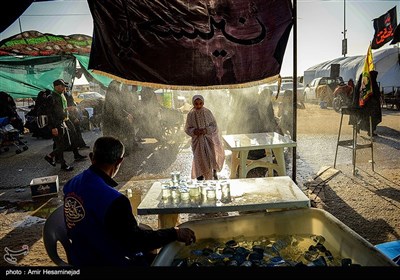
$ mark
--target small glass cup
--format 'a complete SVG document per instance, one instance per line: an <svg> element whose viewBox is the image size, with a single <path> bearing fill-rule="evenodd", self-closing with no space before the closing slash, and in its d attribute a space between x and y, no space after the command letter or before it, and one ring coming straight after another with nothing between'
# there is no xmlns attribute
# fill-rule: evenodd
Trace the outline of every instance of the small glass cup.
<svg viewBox="0 0 400 280"><path fill-rule="evenodd" d="M194 198L199 196L200 194L200 190L198 185L196 184L191 184L193 185L189 185L189 195L190 197L194 197Z"/></svg>
<svg viewBox="0 0 400 280"><path fill-rule="evenodd" d="M201 184L200 187L202 197L206 198L207 196L207 188L208 188L207 184Z"/></svg>
<svg viewBox="0 0 400 280"><path fill-rule="evenodd" d="M221 201L223 202L227 202L231 200L230 189L230 183L227 181L223 181L220 183L221 191Z"/></svg>
<svg viewBox="0 0 400 280"><path fill-rule="evenodd" d="M170 173L172 182L177 183L180 181L180 173L179 171L175 171Z"/></svg>
<svg viewBox="0 0 400 280"><path fill-rule="evenodd" d="M172 203L173 205L177 205L180 204L181 200L180 201L180 196L179 196L175 198L172 198Z"/></svg>
<svg viewBox="0 0 400 280"><path fill-rule="evenodd" d="M190 199L189 190L187 188L184 188L180 189L180 199L183 201L187 201Z"/></svg>
<svg viewBox="0 0 400 280"><path fill-rule="evenodd" d="M206 190L206 196L208 200L215 200L216 198L216 189L213 187L208 187Z"/></svg>
<svg viewBox="0 0 400 280"><path fill-rule="evenodd" d="M180 192L178 188L174 186L169 188L171 189L171 195L173 199L181 198L180 197Z"/></svg>
<svg viewBox="0 0 400 280"><path fill-rule="evenodd" d="M240 139L234 139L235 147L240 147Z"/></svg>
<svg viewBox="0 0 400 280"><path fill-rule="evenodd" d="M169 199L167 198L171 197L172 193L171 195L171 187L168 185L163 185L161 186L162 198L165 199Z"/></svg>

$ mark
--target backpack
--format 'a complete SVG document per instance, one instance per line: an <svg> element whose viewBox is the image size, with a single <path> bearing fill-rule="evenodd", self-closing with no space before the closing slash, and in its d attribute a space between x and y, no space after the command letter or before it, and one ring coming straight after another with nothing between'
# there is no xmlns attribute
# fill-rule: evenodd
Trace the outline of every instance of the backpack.
<svg viewBox="0 0 400 280"><path fill-rule="evenodd" d="M35 103L35 107L37 119L37 124L39 128L42 128L48 125L48 120L49 110L52 106L51 102L52 102L51 98L48 97L51 95L51 91L47 89L39 92L36 99Z"/></svg>

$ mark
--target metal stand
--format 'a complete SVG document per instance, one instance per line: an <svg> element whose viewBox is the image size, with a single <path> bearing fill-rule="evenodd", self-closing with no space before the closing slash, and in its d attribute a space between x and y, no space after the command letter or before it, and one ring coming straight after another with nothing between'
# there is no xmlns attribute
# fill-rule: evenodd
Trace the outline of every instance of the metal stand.
<svg viewBox="0 0 400 280"><path fill-rule="evenodd" d="M369 120L369 130L370 138L369 136L370 143L366 144L358 144L357 141L358 132L357 131L357 124L353 124L352 139L346 140L340 140L342 124L343 122L343 114L352 115L356 115L359 113L359 109L357 109L342 107L341 112L341 116L338 135L335 155L334 164L334 168L336 168L336 164L338 148L339 146L347 148L352 150L352 155L353 175L356 175L356 153L358 149L371 148L371 155L372 171L374 171L373 145L372 119L371 115L368 116Z"/></svg>

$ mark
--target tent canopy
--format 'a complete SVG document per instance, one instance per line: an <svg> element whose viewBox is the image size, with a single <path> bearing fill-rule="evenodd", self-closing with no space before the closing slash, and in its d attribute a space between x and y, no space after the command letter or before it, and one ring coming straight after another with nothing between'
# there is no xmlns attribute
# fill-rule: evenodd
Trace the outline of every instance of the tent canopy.
<svg viewBox="0 0 400 280"><path fill-rule="evenodd" d="M87 68L89 56L85 55L54 55L50 56L0 56L0 90L8 93L14 98L29 98L36 97L39 91L46 89L53 90L53 81L60 78L73 85L76 74L76 59L80 63L82 71L88 81L98 84L103 88L107 88L112 79L108 77L93 73Z"/></svg>
<svg viewBox="0 0 400 280"><path fill-rule="evenodd" d="M99 84L102 88L106 88L112 79L92 72L87 69L92 40L90 36L78 34L66 35L55 35L31 30L20 33L3 40L0 43L0 90L8 93L14 98L25 98L36 97L39 91L46 89L52 90L53 86L52 82L57 79L61 78L72 85L76 75L76 60L79 60L83 73L87 80Z"/></svg>
<svg viewBox="0 0 400 280"><path fill-rule="evenodd" d="M400 51L398 47L380 49L374 52L373 53L373 59L376 71L378 71L378 81L381 87L400 87L400 72L399 55ZM314 73L314 78L328 76L330 76L331 66L333 64L340 64L340 75L346 81L350 79L357 80L362 71L365 59L365 55L358 55L360 56L341 57L318 64L309 68L305 72Z"/></svg>

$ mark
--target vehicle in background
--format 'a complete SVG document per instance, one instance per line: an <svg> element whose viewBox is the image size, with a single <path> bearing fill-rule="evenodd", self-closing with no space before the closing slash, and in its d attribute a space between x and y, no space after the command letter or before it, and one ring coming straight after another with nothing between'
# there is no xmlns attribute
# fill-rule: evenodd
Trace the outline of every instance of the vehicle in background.
<svg viewBox="0 0 400 280"><path fill-rule="evenodd" d="M297 102L300 104L304 104L304 85L301 83L297 83ZM293 82L282 82L280 92L279 97L283 96L285 90L289 90L293 91Z"/></svg>
<svg viewBox="0 0 400 280"><path fill-rule="evenodd" d="M334 98L333 99L332 103L332 107L335 111L339 113L340 112L342 107L345 106L351 106L353 101L354 88L352 86L345 83L340 83L335 89L333 93Z"/></svg>
<svg viewBox="0 0 400 280"><path fill-rule="evenodd" d="M91 100L102 99L104 101L105 98L106 97L97 92L83 92L78 94L77 95L75 98L74 96L74 100L77 104L84 100Z"/></svg>
<svg viewBox="0 0 400 280"><path fill-rule="evenodd" d="M304 85L310 84L312 80L316 77L316 70L306 70L305 72L304 70L303 77L302 81Z"/></svg>
<svg viewBox="0 0 400 280"><path fill-rule="evenodd" d="M272 92L273 100L276 101L281 102L283 98L284 94L285 91L288 90L293 91L293 82L283 81L281 85L278 95L278 83L268 84L263 87L265 88L269 88ZM304 87L302 83L297 83L297 98L298 108L304 108L304 96L303 91L304 93Z"/></svg>
<svg viewBox="0 0 400 280"><path fill-rule="evenodd" d="M304 91L304 102L319 102L323 101L327 102L327 106L332 106L333 97L333 93L336 87L342 82L344 82L342 77L330 78L332 77L320 77L313 79L310 83L305 86Z"/></svg>
<svg viewBox="0 0 400 280"><path fill-rule="evenodd" d="M382 90L382 100L384 106L385 104L386 108L387 108L400 110L400 87L383 87Z"/></svg>

